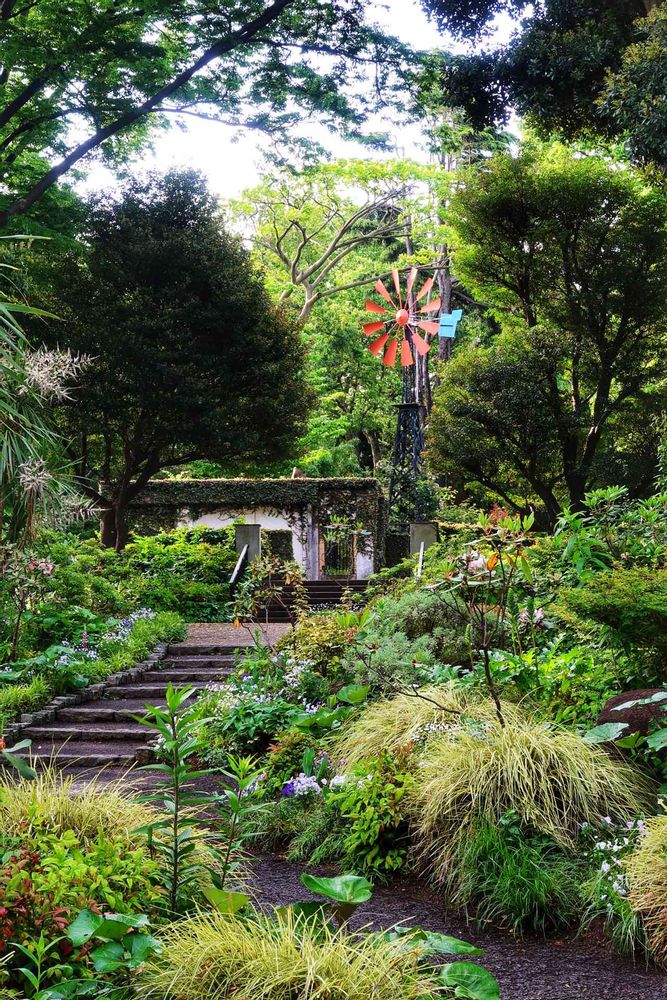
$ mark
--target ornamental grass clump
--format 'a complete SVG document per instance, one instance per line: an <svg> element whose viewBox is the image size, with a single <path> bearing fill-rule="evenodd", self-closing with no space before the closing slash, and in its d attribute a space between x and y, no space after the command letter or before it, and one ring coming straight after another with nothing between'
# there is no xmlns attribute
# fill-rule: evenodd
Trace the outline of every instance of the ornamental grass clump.
<svg viewBox="0 0 667 1000"><path fill-rule="evenodd" d="M414 694L403 693L371 704L355 717L336 741L335 754L349 763L356 763L372 757L378 757L385 753L395 753L411 745L460 725L462 712L471 695L452 685L436 685L422 688Z"/></svg>
<svg viewBox="0 0 667 1000"><path fill-rule="evenodd" d="M213 912L202 913L172 925L161 936L163 955L146 966L139 992L142 997L169 1000L221 1000L232 997L252 1000L382 1000L426 1000L439 992L436 978L418 968L418 954L400 948L400 943L383 941L373 936L359 937L350 935L343 930L334 931L322 923L285 916L256 915L253 919L243 920Z"/></svg>
<svg viewBox="0 0 667 1000"><path fill-rule="evenodd" d="M643 917L650 949L657 961L667 965L667 815L651 818L645 822L645 834L641 839L636 849L626 858L625 866L630 906Z"/></svg>
<svg viewBox="0 0 667 1000"><path fill-rule="evenodd" d="M429 741L423 750L416 779L410 793L413 822L418 848L426 866L442 883L451 878L461 848L483 820L497 825L505 814L512 811L523 825L551 838L563 848L573 848L581 823L599 824L605 816L624 822L650 807L654 799L653 784L627 763L611 758L598 747L586 745L578 735L526 716L518 709L507 707L505 727L492 717L449 731Z"/></svg>
<svg viewBox="0 0 667 1000"><path fill-rule="evenodd" d="M34 781L17 781L11 773L0 774L0 828L5 834L20 836L28 829L36 825L57 835L71 830L82 844L95 843L101 834L110 839L120 839L134 844L138 838L135 832L156 817L152 810L130 798L122 780L102 784L99 780L92 780L80 788L75 788L73 778L63 776L53 768L38 772Z"/></svg>

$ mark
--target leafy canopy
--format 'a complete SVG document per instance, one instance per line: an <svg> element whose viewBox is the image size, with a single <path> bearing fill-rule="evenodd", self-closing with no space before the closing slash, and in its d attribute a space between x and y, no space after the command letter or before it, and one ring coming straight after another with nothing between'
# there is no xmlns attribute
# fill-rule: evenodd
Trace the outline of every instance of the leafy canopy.
<svg viewBox="0 0 667 1000"><path fill-rule="evenodd" d="M404 47L385 36L370 23L362 0L235 0L221 5L207 0L148 0L140 6L128 0L73 0L64 11L58 0L24 4L16 0L0 0L0 172L5 186L0 204L0 225L32 208L58 179L84 157L96 151L116 161L124 159L144 143L175 114L201 114L223 124L256 128L284 141L285 131L309 118L359 138L367 111L397 97L395 87Z"/></svg>
<svg viewBox="0 0 667 1000"><path fill-rule="evenodd" d="M308 406L308 394L303 389L301 344L292 323L274 307L241 244L221 229L215 204L199 174L185 171L131 183L117 204L108 198L92 211L85 253L67 255L46 278L56 286L55 310L64 320L50 328L48 337L91 357L73 401L64 411L66 424L87 490L104 508L122 508L160 468L204 456L222 462L227 472L243 469L250 462L285 456L298 434Z"/></svg>
<svg viewBox="0 0 667 1000"><path fill-rule="evenodd" d="M431 427L431 459L438 472L458 466L515 504L538 497L552 524L565 500L577 510L593 476L600 446L613 418L626 411L643 392L664 378L667 276L667 200L662 192L648 186L639 174L615 168L600 157L579 158L561 146L526 145L518 157L501 156L467 174L461 190L452 200L450 213L457 274L479 299L489 304L504 333L488 345L469 345L444 372Z"/></svg>

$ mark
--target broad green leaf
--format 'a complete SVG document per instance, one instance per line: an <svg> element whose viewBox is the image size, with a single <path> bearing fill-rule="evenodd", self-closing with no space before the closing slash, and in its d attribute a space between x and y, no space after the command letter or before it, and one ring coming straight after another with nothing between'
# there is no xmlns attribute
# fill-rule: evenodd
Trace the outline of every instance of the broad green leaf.
<svg viewBox="0 0 667 1000"><path fill-rule="evenodd" d="M589 730L582 736L583 742L590 744L595 744L613 741L617 739L628 727L628 723L604 723Z"/></svg>
<svg viewBox="0 0 667 1000"><path fill-rule="evenodd" d="M659 751L667 747L667 728L663 728L649 735L647 739L647 744L652 750Z"/></svg>
<svg viewBox="0 0 667 1000"><path fill-rule="evenodd" d="M130 958L127 964L129 968L135 968L143 963L152 955L161 953L163 949L160 941L155 937L149 934L133 933L124 938L123 945L130 954Z"/></svg>
<svg viewBox="0 0 667 1000"><path fill-rule="evenodd" d="M249 896L243 893L227 891L210 885L203 890L205 897L218 912L228 915L232 915L237 913L248 905L250 901Z"/></svg>
<svg viewBox="0 0 667 1000"><path fill-rule="evenodd" d="M399 926L386 932L384 936L387 941L401 939L410 947L416 946L423 954L434 955L483 955L483 950L469 943L457 938L436 932L427 931L419 927L410 928L410 927Z"/></svg>
<svg viewBox="0 0 667 1000"><path fill-rule="evenodd" d="M122 944L117 941L108 941L96 948L89 954L96 972L105 973L112 972L122 967L126 964L125 959L125 950Z"/></svg>
<svg viewBox="0 0 667 1000"><path fill-rule="evenodd" d="M612 708L611 711L619 711L638 706L649 705L667 701L667 692L663 691L660 691L647 698L635 699L624 702Z"/></svg>
<svg viewBox="0 0 667 1000"><path fill-rule="evenodd" d="M351 684L344 687L337 692L337 699L342 702L357 706L366 700L370 687L365 685L353 685Z"/></svg>
<svg viewBox="0 0 667 1000"><path fill-rule="evenodd" d="M329 904L317 901L301 901L276 908L275 913L278 918L285 918L291 915L298 918L310 919L315 916L321 916L324 918L329 912Z"/></svg>
<svg viewBox="0 0 667 1000"><path fill-rule="evenodd" d="M301 877L302 884L311 891L338 902L358 905L367 901L371 898L373 887L371 883L363 877L351 875L345 875L328 878L313 876L304 872Z"/></svg>
<svg viewBox="0 0 667 1000"><path fill-rule="evenodd" d="M439 975L440 983L454 990L454 995L463 1000L500 1000L500 993L498 984L494 976L484 968L473 963L465 961L460 961L443 966Z"/></svg>
<svg viewBox="0 0 667 1000"><path fill-rule="evenodd" d="M83 909L77 916L67 929L66 936L75 947L79 947L87 943L95 934L98 928L104 921L103 915L95 913L89 909Z"/></svg>

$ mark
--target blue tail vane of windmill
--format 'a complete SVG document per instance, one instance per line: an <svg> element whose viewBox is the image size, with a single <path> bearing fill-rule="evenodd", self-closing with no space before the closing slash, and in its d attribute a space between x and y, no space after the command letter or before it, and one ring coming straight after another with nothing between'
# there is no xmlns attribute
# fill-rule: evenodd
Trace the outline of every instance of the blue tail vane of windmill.
<svg viewBox="0 0 667 1000"><path fill-rule="evenodd" d="M448 314L443 312L440 317L440 324L438 334L440 338L455 338L457 326L463 315L463 311L459 309Z"/></svg>

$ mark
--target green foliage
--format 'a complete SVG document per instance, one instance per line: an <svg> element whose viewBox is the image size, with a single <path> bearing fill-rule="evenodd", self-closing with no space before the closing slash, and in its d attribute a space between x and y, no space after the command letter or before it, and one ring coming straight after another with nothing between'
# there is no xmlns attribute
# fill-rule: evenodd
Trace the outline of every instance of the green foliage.
<svg viewBox="0 0 667 1000"><path fill-rule="evenodd" d="M600 156L579 157L560 145L543 146L526 144L518 156L497 156L467 174L449 209L457 273L476 296L491 305L503 329L490 344L464 345L444 371L436 397L430 431L431 466L437 474L452 473L491 489L520 511L539 503L546 524L553 527L566 501L576 509L595 480L600 456L614 453L615 420L634 418L627 400L639 398L662 378L665 321L663 289L667 280L666 203L662 190L649 187L640 173L616 169Z"/></svg>
<svg viewBox="0 0 667 1000"><path fill-rule="evenodd" d="M652 3L639 0L545 0L526 17L521 17L532 6L522 0L421 0L424 7L437 18L442 29L475 41L493 26L493 18L501 13L513 18L518 29L501 51L451 59L444 69L444 88L451 104L465 106L477 127L506 119L510 107L516 109L545 135L554 134L583 138L589 150L592 134L627 142L631 152L639 161L651 160L664 168L664 120L660 114L660 98L664 91L664 46L659 6L644 18Z"/></svg>
<svg viewBox="0 0 667 1000"><path fill-rule="evenodd" d="M314 669L327 678L331 684L348 682L351 678L349 671L343 662L358 631L358 625L353 621L347 626L342 626L335 613L319 614L305 616L298 620L293 631L279 639L276 649L291 653L297 660L310 662Z"/></svg>
<svg viewBox="0 0 667 1000"><path fill-rule="evenodd" d="M653 669L648 665L647 684L661 675L662 657L667 647L667 569L650 570L638 567L627 569L616 569L595 575L583 586L561 592L559 598L566 610L572 611L583 618L605 626L625 650L637 647L641 650L654 651L658 659Z"/></svg>
<svg viewBox="0 0 667 1000"><path fill-rule="evenodd" d="M200 842L196 829L198 821L197 811L205 804L206 798L192 787L193 780L204 772L196 771L190 759L203 748L198 734L199 720L195 704L186 704L194 692L191 687L175 688L169 683L165 696L166 708L147 706L147 713L140 721L158 735L160 742L159 752L165 763L156 766L159 772L154 789L144 795L144 801L161 805L165 816L154 820L143 828L150 849L160 860L160 872L167 898L168 912L172 918L190 908L201 880L206 858L197 852Z"/></svg>
<svg viewBox="0 0 667 1000"><path fill-rule="evenodd" d="M222 1000L240 991L255 1000L275 1000L287 996L297 1000L314 1000L318 996L326 996L332 1000L365 1000L370 995L379 1000L424 1000L439 993L435 976L426 970L420 975L417 950L402 949L398 942L384 942L372 935L355 937L346 933L344 928L334 931L326 924L294 915L289 911L276 919L260 914L250 921L203 913L173 925L162 936L164 951L161 961L148 964L142 983L143 996L156 999L177 996L182 1000Z"/></svg>
<svg viewBox="0 0 667 1000"><path fill-rule="evenodd" d="M314 736L309 732L301 730L290 730L279 735L269 747L264 760L264 777L263 786L266 794L272 795L280 791L285 783L302 769L302 764L305 752L317 749L318 743Z"/></svg>
<svg viewBox="0 0 667 1000"><path fill-rule="evenodd" d="M646 835L639 841L635 850L627 857L625 865L629 890L629 901L631 906L641 917L644 923L651 952L659 962L664 963L667 958L667 816L661 815L646 821Z"/></svg>
<svg viewBox="0 0 667 1000"><path fill-rule="evenodd" d="M533 833L523 827L517 816L510 813L502 817L496 825L484 821L462 845L450 881L456 887L452 897L455 903L474 908L477 918L497 926L507 925L515 932L536 931L544 933L550 930L561 929L575 922L579 915L581 899L579 889L584 868L574 855L563 850L547 837Z"/></svg>
<svg viewBox="0 0 667 1000"><path fill-rule="evenodd" d="M586 930L595 923L601 924L608 939L618 954L634 959L647 953L647 940L641 914L631 903L628 896L627 862L639 847L646 832L646 826L644 820L630 821L621 826L615 826L607 816L599 827L583 827L580 834L579 847L589 867L589 874L582 887L585 908L582 918L582 928Z"/></svg>
<svg viewBox="0 0 667 1000"><path fill-rule="evenodd" d="M126 508L156 472L196 457L224 460L227 471L288 453L307 413L308 396L301 387L302 351L293 323L273 306L242 245L221 229L214 202L201 176L189 171L130 183L120 202L109 198L91 212L86 254L69 254L48 277L48 293L63 321L44 334L60 344L94 357L83 374L74 405L64 407L67 433L86 454L80 477L88 493L103 509L103 542L120 550L127 542ZM99 493L99 481L109 484Z"/></svg>
<svg viewBox="0 0 667 1000"><path fill-rule="evenodd" d="M469 834L484 820L495 824L509 811L516 813L521 822L567 849L575 844L579 823L597 824L605 815L624 822L652 805L654 790L652 783L630 765L610 757L598 747L585 744L577 734L538 721L505 704L506 724L502 727L496 719L468 722L430 740L421 755L420 778L411 792L418 846L436 879L447 880L453 859L458 855Z"/></svg>
<svg viewBox="0 0 667 1000"><path fill-rule="evenodd" d="M343 850L342 862L344 868L374 876L389 876L405 868L409 846L407 823L407 805L405 797L414 780L406 766L406 761L397 760L386 753L379 758L356 766L346 773L346 781L327 796L325 805L343 818L345 834L342 844Z"/></svg>
<svg viewBox="0 0 667 1000"><path fill-rule="evenodd" d="M330 127L343 128L348 135L359 137L366 111L376 111L378 88L389 98L407 53L403 46L380 34L361 3L321 5L310 1L296 10L284 2L266 8L257 0L202 15L201 8L161 1L139 10L124 0L114 12L103 2L91 10L84 4L75 4L65 25L57 1L38 6L39 10L14 6L6 10L0 40L6 64L6 100L0 124L3 155L1 163L8 189L3 196L0 224L7 225L8 217L28 211L58 178L92 150L103 147L105 157L120 163L144 146L160 127L166 128L170 117L159 110L185 108L210 111L228 125L257 127L283 138L290 127L312 113ZM323 37L337 60L337 73L323 71L314 51ZM294 55L290 64L274 58L276 44L287 44ZM76 105L80 126L75 138L68 129L70 110ZM369 94L363 65L371 63L376 88ZM364 136L365 141L379 141L379 136Z"/></svg>
<svg viewBox="0 0 667 1000"><path fill-rule="evenodd" d="M26 683L8 684L0 685L0 734L9 723L16 721L24 713L28 713L41 707L49 700L50 688L45 678L41 677L35 677Z"/></svg>
<svg viewBox="0 0 667 1000"><path fill-rule="evenodd" d="M26 986L31 997L34 976L41 980L41 988L58 986L67 977L91 979L92 972L86 949L75 954L65 945L64 930L82 907L115 912L130 927L137 917L125 916L153 910L162 905L162 894L157 883L157 865L140 842L136 826L150 818L149 811L126 798L116 786L103 787L92 783L73 794L72 780L62 780L53 773L40 773L31 783L6 777L0 786L0 891L3 905L0 909L0 938L11 943L8 963L0 965L0 986Z"/></svg>

